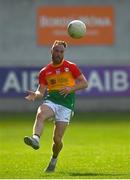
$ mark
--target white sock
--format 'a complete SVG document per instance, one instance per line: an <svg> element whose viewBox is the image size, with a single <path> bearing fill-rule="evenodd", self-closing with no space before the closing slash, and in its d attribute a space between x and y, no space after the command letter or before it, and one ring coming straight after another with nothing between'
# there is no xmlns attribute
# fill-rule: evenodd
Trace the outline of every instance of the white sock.
<svg viewBox="0 0 130 180"><path fill-rule="evenodd" d="M51 163L54 164L56 164L57 160L57 158L53 158L52 156L51 161Z"/></svg>
<svg viewBox="0 0 130 180"><path fill-rule="evenodd" d="M40 139L39 136L35 135L33 135L33 138L39 142Z"/></svg>

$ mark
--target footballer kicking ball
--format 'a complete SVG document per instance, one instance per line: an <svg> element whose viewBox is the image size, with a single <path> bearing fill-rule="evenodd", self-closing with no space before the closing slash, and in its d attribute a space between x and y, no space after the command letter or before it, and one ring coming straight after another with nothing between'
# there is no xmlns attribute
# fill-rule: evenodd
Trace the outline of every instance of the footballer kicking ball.
<svg viewBox="0 0 130 180"><path fill-rule="evenodd" d="M86 27L85 23L79 20L74 20L69 23L67 28L69 36L75 39L79 39L85 36L86 32Z"/></svg>

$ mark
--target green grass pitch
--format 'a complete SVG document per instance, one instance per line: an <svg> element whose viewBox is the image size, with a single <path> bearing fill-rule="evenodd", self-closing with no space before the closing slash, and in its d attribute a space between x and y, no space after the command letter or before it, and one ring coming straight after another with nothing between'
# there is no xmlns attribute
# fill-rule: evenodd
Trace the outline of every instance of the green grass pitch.
<svg viewBox="0 0 130 180"><path fill-rule="evenodd" d="M41 138L41 148L36 151L32 149L24 144L23 139L25 135L31 135L32 131L33 122L35 117L35 113L0 113L0 178L6 178L18 179L22 178L31 179L48 179L46 178L55 179L64 179L68 178L79 179L113 179L122 178L120 179L130 178L130 112L126 113L116 112L118 113L108 113L88 112L90 113L80 114L76 113L69 126L65 134L64 139L64 147L59 157L59 158L56 170L54 173L49 174L42 172L47 165L51 155L52 138L53 128L53 122L46 122L44 132Z"/></svg>

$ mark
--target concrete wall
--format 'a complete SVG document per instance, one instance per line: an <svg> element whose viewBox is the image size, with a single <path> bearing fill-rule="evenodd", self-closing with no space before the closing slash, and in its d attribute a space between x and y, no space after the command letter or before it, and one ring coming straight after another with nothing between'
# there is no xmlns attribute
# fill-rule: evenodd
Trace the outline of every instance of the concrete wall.
<svg viewBox="0 0 130 180"><path fill-rule="evenodd" d="M46 46L42 47L38 47L36 43L36 9L38 6L49 5L80 5L111 5L115 8L116 26L115 32L116 36L116 41L114 45L110 46L82 46L74 47L72 46L68 48L66 54L66 58L68 58L75 61L76 63L81 64L91 65L95 64L99 65L106 64L130 64L130 16L129 12L130 2L129 0L80 0L80 4L78 0L64 1L55 0L55 4L50 0L49 1L37 0L38 1L32 0L0 0L0 61L0 65L10 65L14 63L17 65L28 65L26 66L35 65L41 65L45 64L49 61L50 57L50 47Z"/></svg>

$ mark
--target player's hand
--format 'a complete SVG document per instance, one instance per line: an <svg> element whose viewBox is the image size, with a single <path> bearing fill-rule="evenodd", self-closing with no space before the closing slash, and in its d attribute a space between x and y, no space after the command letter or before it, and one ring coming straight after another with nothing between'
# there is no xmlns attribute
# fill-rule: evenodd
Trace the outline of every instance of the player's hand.
<svg viewBox="0 0 130 180"><path fill-rule="evenodd" d="M61 89L60 90L59 92L62 96L63 94L65 98L69 93L73 92L72 91L72 88L70 87L65 87Z"/></svg>
<svg viewBox="0 0 130 180"><path fill-rule="evenodd" d="M24 98L30 101L34 101L36 97L36 95L34 91L32 91L28 90L27 93L28 91L28 95Z"/></svg>

